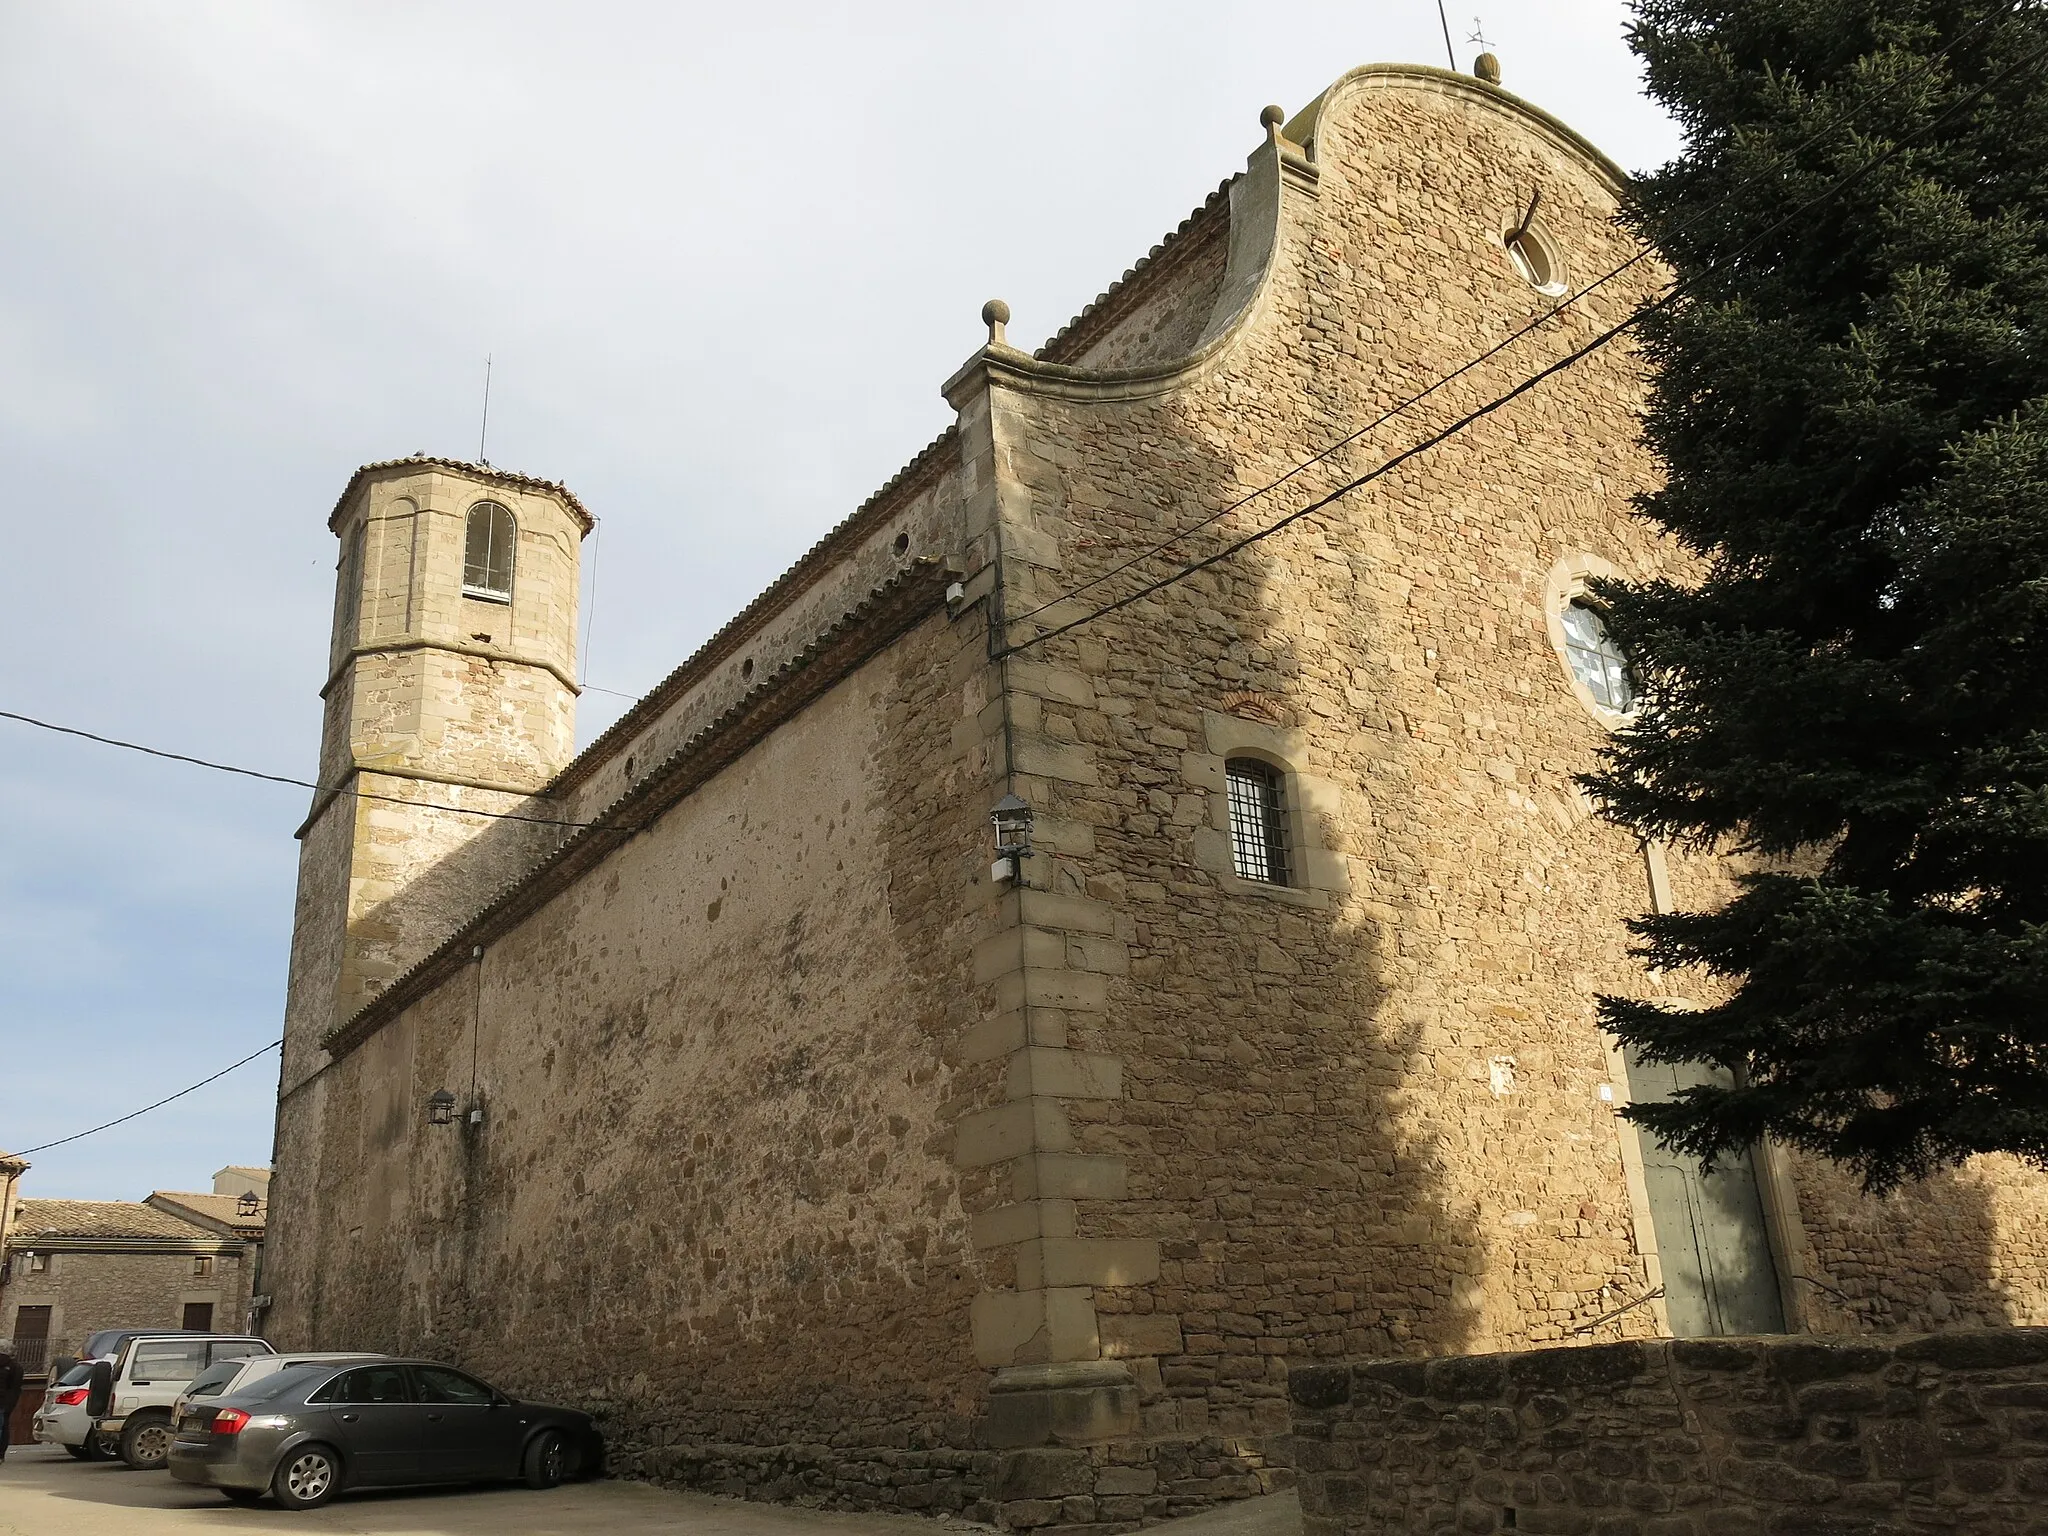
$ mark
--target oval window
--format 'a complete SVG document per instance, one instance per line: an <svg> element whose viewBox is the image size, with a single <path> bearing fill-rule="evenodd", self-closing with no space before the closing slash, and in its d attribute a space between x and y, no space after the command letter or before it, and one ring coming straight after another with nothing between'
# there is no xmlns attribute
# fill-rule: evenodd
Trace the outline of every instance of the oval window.
<svg viewBox="0 0 2048 1536"><path fill-rule="evenodd" d="M1538 291L1551 297L1565 292L1560 262L1546 241L1530 227L1508 231L1503 237L1503 243L1519 276Z"/></svg>

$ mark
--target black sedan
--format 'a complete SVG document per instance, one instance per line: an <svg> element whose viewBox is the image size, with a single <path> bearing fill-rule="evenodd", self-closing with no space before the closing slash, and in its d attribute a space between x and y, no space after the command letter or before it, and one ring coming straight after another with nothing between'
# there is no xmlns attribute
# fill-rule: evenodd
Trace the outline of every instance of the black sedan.
<svg viewBox="0 0 2048 1536"><path fill-rule="evenodd" d="M286 1509L313 1509L346 1488L523 1479L534 1488L552 1487L566 1477L601 1469L602 1448L589 1415L573 1410L519 1402L459 1370L432 1361L386 1360L298 1365L265 1377L246 1393L188 1405L176 1424L168 1462L170 1473L183 1481L216 1487L235 1502L254 1503L269 1494Z"/></svg>

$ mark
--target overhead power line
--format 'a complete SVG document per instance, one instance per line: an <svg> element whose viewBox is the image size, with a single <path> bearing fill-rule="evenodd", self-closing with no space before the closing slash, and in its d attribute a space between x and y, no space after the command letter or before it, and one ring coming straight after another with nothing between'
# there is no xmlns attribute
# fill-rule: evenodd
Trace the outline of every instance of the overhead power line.
<svg viewBox="0 0 2048 1536"><path fill-rule="evenodd" d="M42 720L12 711L0 710L0 717L51 732L71 736L165 760L179 762L219 772L341 796L476 817L569 828L587 828L597 823L493 811L411 799L298 779L199 758Z"/></svg>
<svg viewBox="0 0 2048 1536"><path fill-rule="evenodd" d="M1568 309L1651 258L1654 252L1647 246L1565 297L1537 318L1509 332L1503 339L1402 399L1371 420L1292 466L1277 478L1242 495L1213 512L1070 589L1061 592L1012 617L1011 622L1022 622L1054 606L1072 599L1175 547L1186 539L1290 483L1295 478L1398 417L1563 314ZM1667 241L1684 235L1711 219L1719 208L1788 167L1795 157L1837 132L1840 125L1830 123L1784 151L1667 236ZM1988 25L2021 9L2025 0L2008 0L2007 4L1991 12L1945 44L1929 59L1936 62Z"/></svg>
<svg viewBox="0 0 2048 1536"><path fill-rule="evenodd" d="M1878 156L1838 180L1733 251L1589 341L1521 380L1516 385L1362 474L1271 523L1087 613L1014 644L1004 644L995 654L1000 659L1078 629L1230 558L1242 550L1323 509L1465 430L1556 374L1570 368L1640 324L1646 317L1677 302L1700 279L1718 272L1900 155L1921 137L1949 120L2024 68L2048 56L2047 44L2017 59ZM1046 604L1029 612L1044 611Z"/></svg>
<svg viewBox="0 0 2048 1536"><path fill-rule="evenodd" d="M30 1147L12 1155L22 1157L66 1144L117 1126L186 1096L214 1082L271 1051L279 1049L283 1042L278 1039L206 1078L153 1103L92 1128L53 1141Z"/></svg>

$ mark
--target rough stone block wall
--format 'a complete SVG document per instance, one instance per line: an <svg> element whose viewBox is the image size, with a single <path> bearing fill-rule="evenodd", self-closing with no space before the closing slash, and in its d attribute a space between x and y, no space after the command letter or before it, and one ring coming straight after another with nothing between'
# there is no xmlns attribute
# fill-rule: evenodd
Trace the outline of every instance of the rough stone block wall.
<svg viewBox="0 0 2048 1536"><path fill-rule="evenodd" d="M1065 1236L1102 1248L1153 1244L1156 1264L1089 1276L1100 1351L1132 1364L1150 1432L1258 1437L1283 1430L1288 1364L1347 1354L1456 1351L1563 1338L1647 1289L1613 1113L1596 1091L1613 1073L1591 1014L1596 992L1643 987L1622 923L1650 905L1643 858L1631 839L1594 819L1572 783L1603 738L1545 635L1544 582L1557 561L1583 550L1645 575L1674 558L1630 515L1628 497L1654 474L1633 435L1637 363L1616 349L1323 514L1007 662L1020 789L1058 836L1031 875L1064 903L1096 905L1063 926L1072 1000L1061 1000L1066 1048L1120 1068L1120 1091L1064 1100L1072 1154L1118 1165L1119 1180L1079 1192ZM1313 175L1283 165L1275 272L1227 352L1166 390L1114 399L999 389L1003 473L1017 484L1007 606L1017 644L1282 516L1627 310L1626 282L1563 314L1520 356L1467 376L1420 412L1147 560L1144 552L1265 486L1547 305L1513 273L1491 220L1542 183L1550 237L1587 274L1628 257L1601 175L1480 94L1403 80L1341 86L1322 110ZM1223 802L1225 762L1247 754L1285 768L1296 878L1284 889L1235 878Z"/></svg>
<svg viewBox="0 0 2048 1536"><path fill-rule="evenodd" d="M951 1166L953 1120L988 1091L993 1070L948 1064L943 1041L965 1024L972 915L958 894L986 855L981 773L952 750L964 673L985 665L986 634L938 613L839 681L485 950L314 1078L280 1119L279 1161L300 1201L276 1334L288 1346L390 1348L452 1359L509 1388L596 1411L621 1464L684 1480L701 1464L662 1460L678 1447L726 1446L763 1481L788 1447L828 1445L848 1463L864 1450L970 1449L984 1380L971 1358L967 1307L984 1280L966 1230L989 1181ZM443 1086L486 1111L481 1126L425 1124L425 1098ZM848 1479L846 1500L873 1485Z"/></svg>
<svg viewBox="0 0 2048 1536"><path fill-rule="evenodd" d="M1887 1343L1796 1338L1648 1341L1436 1360L1319 1365L1297 1369L1289 1383L1305 1536L1478 1536L1506 1529L1535 1536L1893 1536L1912 1531L2028 1536L2048 1532L2048 1329L1957 1331Z"/></svg>
<svg viewBox="0 0 2048 1536"><path fill-rule="evenodd" d="M1242 1443L1211 1436L1004 1451L967 1447L802 1443L774 1446L691 1441L637 1448L612 1459L614 1473L711 1493L821 1507L952 1515L1021 1532L1057 1527L1060 1533L1108 1536L1293 1485L1291 1471Z"/></svg>
<svg viewBox="0 0 2048 1536"><path fill-rule="evenodd" d="M1983 1156L1883 1198L1869 1197L1840 1169L1815 1159L1788 1158L1795 1176L1807 1247L1799 1272L1811 1278L1801 1295L1809 1326L1820 1332L1891 1331L1925 1332L2011 1323L2048 1325L2048 1202L2043 1201L2041 1175L2013 1157Z"/></svg>

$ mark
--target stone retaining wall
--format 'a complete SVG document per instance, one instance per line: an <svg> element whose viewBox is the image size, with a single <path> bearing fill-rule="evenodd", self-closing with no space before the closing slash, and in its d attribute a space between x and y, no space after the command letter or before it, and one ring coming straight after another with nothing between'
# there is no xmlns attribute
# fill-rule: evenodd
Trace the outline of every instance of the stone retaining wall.
<svg viewBox="0 0 2048 1536"><path fill-rule="evenodd" d="M1107 1536L1291 1485L1291 1475L1239 1441L1215 1436L1078 1447L1041 1447L1007 1451L928 1448L697 1444L653 1448L613 1458L612 1472L708 1493L818 1507L950 1515L1044 1536Z"/></svg>
<svg viewBox="0 0 2048 1536"><path fill-rule="evenodd" d="M1955 1332L1884 1343L1798 1337L1640 1341L1509 1354L1296 1367L1289 1381L1305 1536L1447 1536L1511 1530L1536 1536L1876 1536L1935 1530L1985 1536L2048 1536L2048 1328Z"/></svg>

